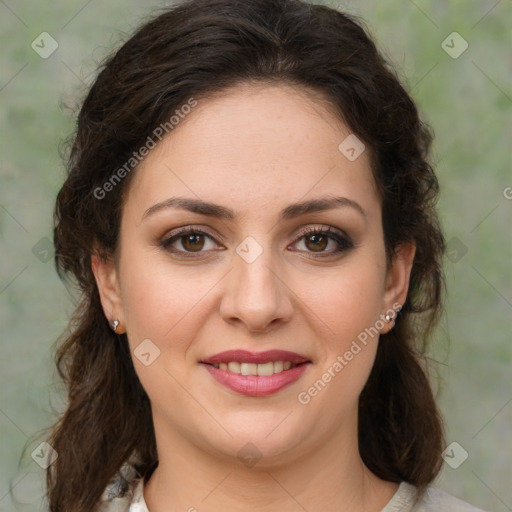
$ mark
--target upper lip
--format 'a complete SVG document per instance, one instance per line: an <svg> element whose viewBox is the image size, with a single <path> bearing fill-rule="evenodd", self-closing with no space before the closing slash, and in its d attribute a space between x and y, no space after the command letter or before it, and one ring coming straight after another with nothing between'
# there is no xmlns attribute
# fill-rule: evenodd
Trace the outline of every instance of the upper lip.
<svg viewBox="0 0 512 512"><path fill-rule="evenodd" d="M214 355L202 360L201 362L209 364L216 364L232 362L251 363L258 364L279 361L289 361L294 364L300 364L306 362L310 362L308 358L300 354L294 352L279 350L271 350L257 353L244 350L229 350Z"/></svg>

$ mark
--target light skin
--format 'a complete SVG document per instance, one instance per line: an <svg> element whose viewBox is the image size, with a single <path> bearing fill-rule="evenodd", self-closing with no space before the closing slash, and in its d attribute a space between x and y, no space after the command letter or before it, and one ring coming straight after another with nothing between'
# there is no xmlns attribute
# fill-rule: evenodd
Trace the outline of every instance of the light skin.
<svg viewBox="0 0 512 512"><path fill-rule="evenodd" d="M365 329L375 325L393 305L405 303L415 248L407 243L399 247L390 266L386 262L380 202L371 171L368 150L351 162L337 147L351 132L312 91L284 85L251 84L238 86L198 102L198 106L147 156L133 177L124 203L117 256L107 261L93 255L92 264L106 317L120 322L117 332L126 332L132 353L147 338L161 353L148 367L133 355L134 366L151 402L160 465L143 488L149 512L187 511L212 512L222 510L276 512L342 510L379 512L397 491L397 484L381 480L367 469L359 455L357 439L357 400L372 368L379 340L376 335L308 404L299 403L298 394L308 390ZM202 359L232 348L258 352L279 348L306 355L312 363L298 381L267 397L246 397L222 386L199 364ZM234 210L231 220L171 207L149 208L176 197L205 201ZM332 197L345 197L343 205L280 220L280 212L293 203ZM235 251L248 236L256 241L263 252L250 264ZM207 233L196 238L183 235L164 248L161 243L186 225ZM261 457L251 468L236 456L248 450L247 443L254 445ZM325 233L312 238L304 230L329 228L344 239L341 253L333 253L341 245ZM378 322L381 335L393 328L393 322Z"/></svg>

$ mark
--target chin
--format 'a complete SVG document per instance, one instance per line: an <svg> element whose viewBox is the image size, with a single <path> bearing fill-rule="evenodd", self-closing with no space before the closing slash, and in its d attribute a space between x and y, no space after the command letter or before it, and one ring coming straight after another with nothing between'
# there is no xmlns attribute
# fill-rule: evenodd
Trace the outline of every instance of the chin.
<svg viewBox="0 0 512 512"><path fill-rule="evenodd" d="M204 434L204 440L209 446L211 450L228 458L235 458L248 467L257 464L258 468L275 466L291 460L291 455L296 453L295 449L307 436L302 428L294 422L290 421L294 414L290 414L289 418L285 419L289 413L279 415L279 420L275 421L276 415L264 419L261 412L256 415L247 414L233 422L224 422L223 427L233 436L223 435L212 435L212 430Z"/></svg>

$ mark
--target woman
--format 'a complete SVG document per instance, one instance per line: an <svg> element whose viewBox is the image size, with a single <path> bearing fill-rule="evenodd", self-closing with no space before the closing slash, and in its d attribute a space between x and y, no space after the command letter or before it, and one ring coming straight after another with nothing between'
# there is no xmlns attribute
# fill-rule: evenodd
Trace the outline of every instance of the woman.
<svg viewBox="0 0 512 512"><path fill-rule="evenodd" d="M84 294L56 359L69 390L69 406L48 440L59 456L48 470L48 496L51 511L296 511L468 511L477 509L429 486L442 466L443 429L421 354L442 309L444 239L434 210L439 186L427 159L431 138L414 104L360 25L344 13L296 0L192 0L177 5L143 26L107 61L83 103L69 163L69 175L57 198L55 232L56 258L60 276L73 275Z"/></svg>

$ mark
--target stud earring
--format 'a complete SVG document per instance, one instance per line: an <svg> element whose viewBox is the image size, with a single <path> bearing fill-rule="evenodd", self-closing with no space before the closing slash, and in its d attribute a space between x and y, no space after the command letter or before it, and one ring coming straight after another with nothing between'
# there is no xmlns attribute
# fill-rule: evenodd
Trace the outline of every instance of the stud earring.
<svg viewBox="0 0 512 512"><path fill-rule="evenodd" d="M395 314L393 317L388 314L385 315L384 320L388 323L394 319L394 317L396 317L401 310L402 308L403 307L399 305L397 309L395 310Z"/></svg>
<svg viewBox="0 0 512 512"><path fill-rule="evenodd" d="M111 323L112 328L115 333L117 329L117 328L119 325L119 321L117 320L113 320Z"/></svg>

